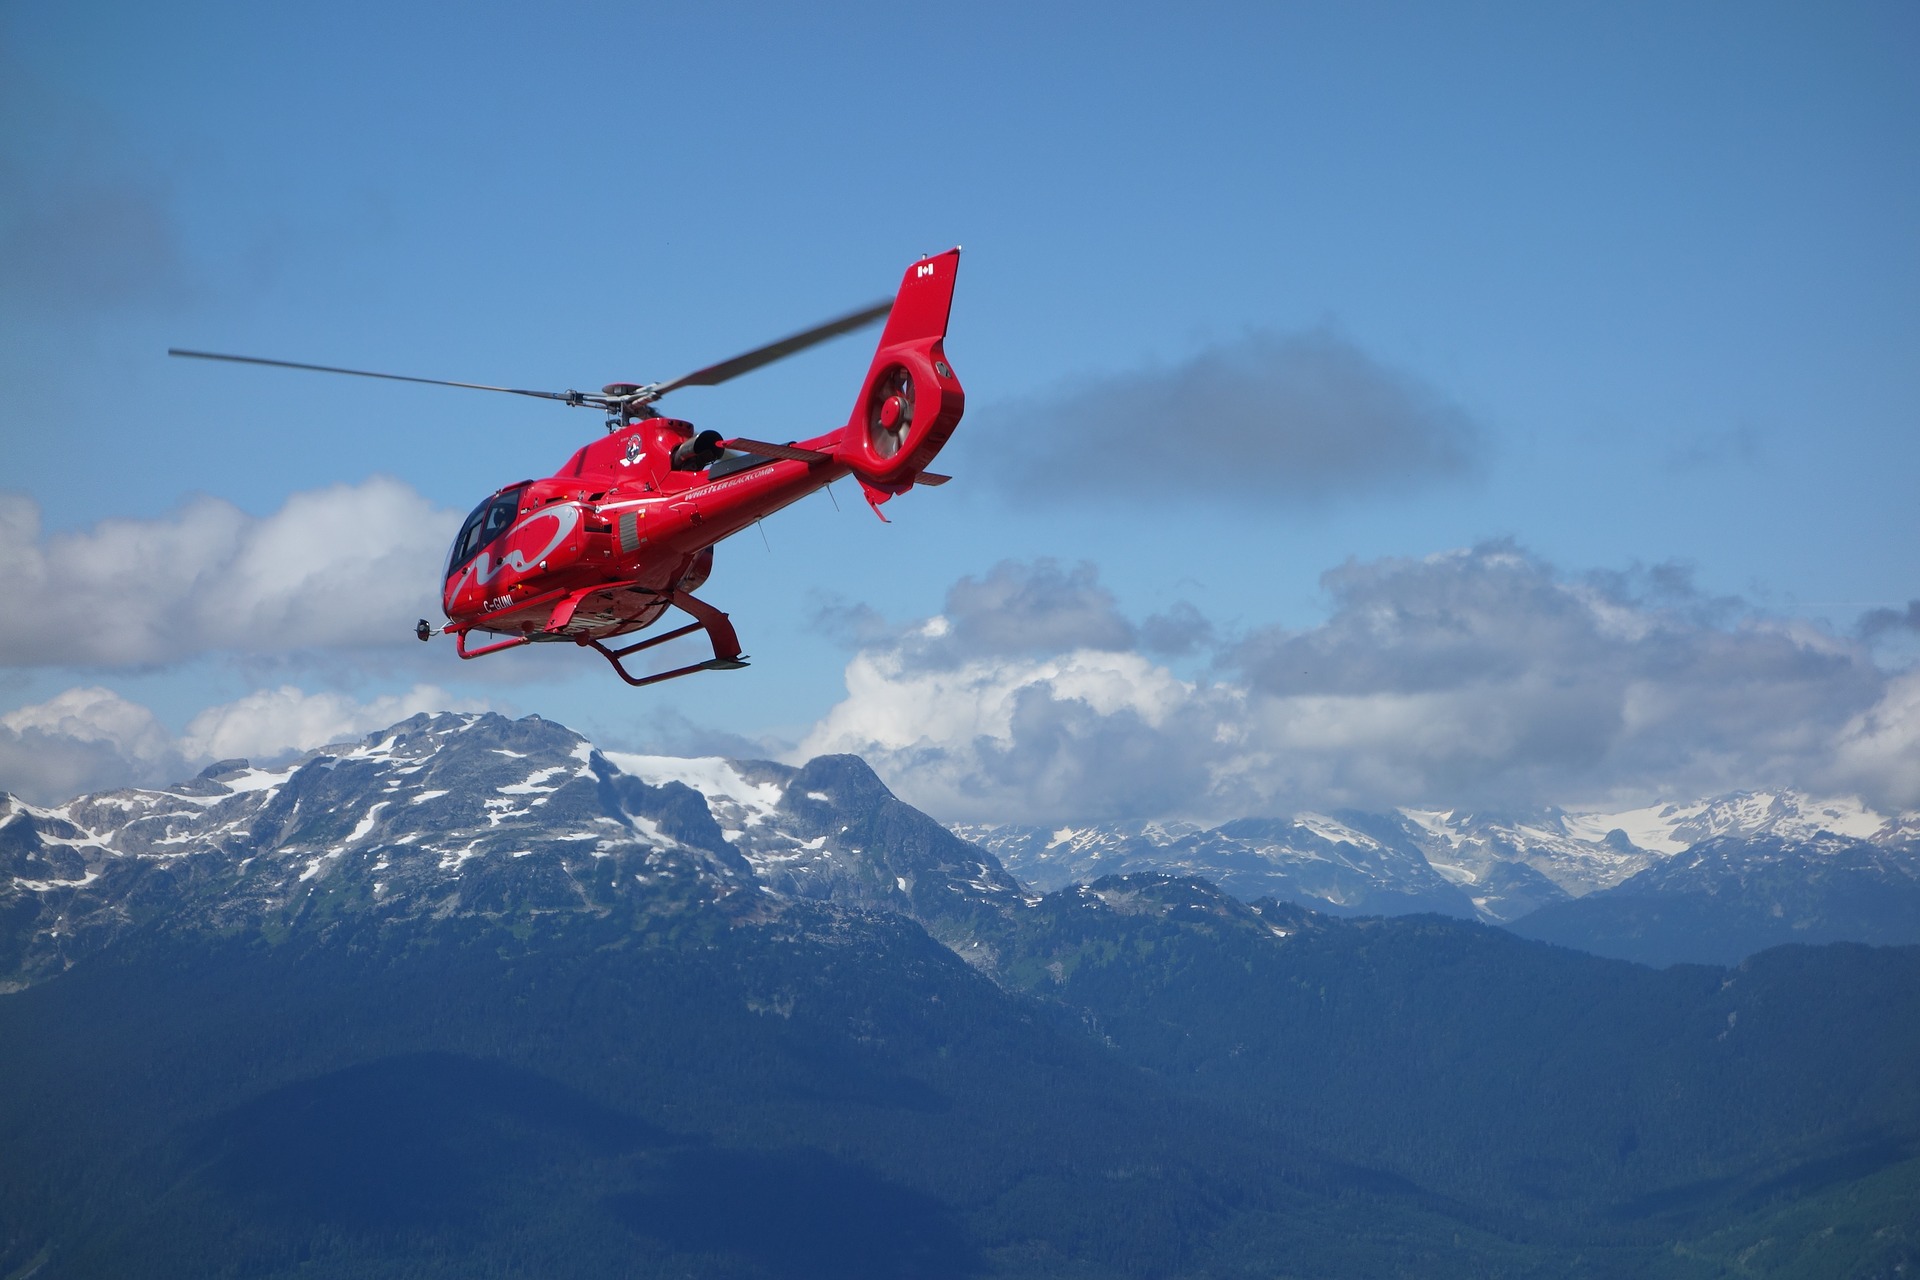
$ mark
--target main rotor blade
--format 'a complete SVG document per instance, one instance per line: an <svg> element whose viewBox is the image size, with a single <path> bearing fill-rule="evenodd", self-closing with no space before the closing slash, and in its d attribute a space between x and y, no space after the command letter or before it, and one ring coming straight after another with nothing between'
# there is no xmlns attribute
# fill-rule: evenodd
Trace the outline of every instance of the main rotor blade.
<svg viewBox="0 0 1920 1280"><path fill-rule="evenodd" d="M890 299L866 307L815 327L651 388L652 400L680 387L716 385L827 340L853 331L883 319L890 311L892 303Z"/></svg>
<svg viewBox="0 0 1920 1280"><path fill-rule="evenodd" d="M776 459L800 461L811 464L832 461L832 455L825 452L803 448L790 444L783 445L746 438L733 438L720 442L724 448L747 454Z"/></svg>
<svg viewBox="0 0 1920 1280"><path fill-rule="evenodd" d="M571 404L580 404L599 399L576 392L554 392L520 389L465 382L433 379L254 357L179 349L168 349L169 356L197 358L341 374L432 385L484 390L560 401Z"/></svg>

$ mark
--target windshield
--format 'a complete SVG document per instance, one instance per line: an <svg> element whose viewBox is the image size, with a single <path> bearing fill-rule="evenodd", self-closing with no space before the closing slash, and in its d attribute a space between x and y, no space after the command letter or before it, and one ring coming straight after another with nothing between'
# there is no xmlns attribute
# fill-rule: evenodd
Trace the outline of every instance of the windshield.
<svg viewBox="0 0 1920 1280"><path fill-rule="evenodd" d="M467 518L454 542L447 570L449 576L473 559L481 550L513 526L524 486L504 492L481 503Z"/></svg>

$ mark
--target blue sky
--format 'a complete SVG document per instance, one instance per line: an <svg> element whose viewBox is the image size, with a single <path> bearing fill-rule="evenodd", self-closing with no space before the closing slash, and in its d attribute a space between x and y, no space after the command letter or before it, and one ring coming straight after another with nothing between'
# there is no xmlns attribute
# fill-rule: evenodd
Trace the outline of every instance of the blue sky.
<svg viewBox="0 0 1920 1280"><path fill-rule="evenodd" d="M1482 772L1371 757L1325 775L1274 755L1332 748L1297 736L1211 768L1219 805L1432 800L1445 788L1529 803L1693 783L1826 785L1920 805L1907 705L1920 583L1920 236L1920 19L1910 5L910 6L129 5L0 6L0 239L4 468L18 563L9 594L32 620L0 633L0 711L13 716L0 784L28 791L190 765L214 745L206 710L249 702L243 744L435 703L543 713L618 747L894 750L895 785L933 750L956 773L941 792L1042 815L1097 798L1064 782L1051 800L981 780L950 726L874 727L894 713L847 693L850 663L895 662L884 698L978 696L899 684L903 638L972 602L1106 619L1042 652L990 646L968 657L1103 717L1048 742L1057 777L1088 777L1118 709L1071 695L1032 663L1126 649L1195 698L1263 688L1255 655L1336 635L1401 563L1490 566L1632 615L1689 653L1763 632L1842 672L1807 701L1752 650L1718 665L1640 655L1607 688L1606 728L1545 778L1526 733ZM669 377L888 292L910 260L965 245L948 350L970 393L946 488L895 502L883 528L854 494L812 499L725 547L706 595L733 614L755 666L635 695L574 651L459 662L405 632L436 605L439 550L471 503L498 484L549 471L599 426L591 414L513 398L167 360L172 345L553 389ZM703 426L788 439L843 421L871 348L861 335L672 406ZM1648 699L1690 706L1671 672L1740 669L1756 673L1724 697L1778 708L1765 733L1807 744L1727 757L1758 730L1736 717L1660 754L1630 740ZM1494 692L1568 683L1596 660L1562 635L1554 648ZM38 777L34 733L90 743L86 769ZM265 569L326 580L299 600L255 598ZM1194 622L1185 645L1140 649L1152 618ZM1823 775L1848 733L1873 767ZM38 712L74 689L107 689L116 701ZM1294 781L1234 792L1219 780L1265 769ZM1466 606L1452 596L1427 617L1452 627ZM1180 752L1148 715L1152 751Z"/></svg>

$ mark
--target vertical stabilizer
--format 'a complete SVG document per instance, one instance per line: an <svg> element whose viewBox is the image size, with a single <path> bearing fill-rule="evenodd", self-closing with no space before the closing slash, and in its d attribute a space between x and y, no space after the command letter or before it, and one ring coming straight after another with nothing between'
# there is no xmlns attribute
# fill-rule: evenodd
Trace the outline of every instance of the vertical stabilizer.
<svg viewBox="0 0 1920 1280"><path fill-rule="evenodd" d="M836 453L862 483L871 502L879 503L909 487L951 436L964 411L964 392L943 351L960 252L958 248L923 259L907 269L859 396Z"/></svg>

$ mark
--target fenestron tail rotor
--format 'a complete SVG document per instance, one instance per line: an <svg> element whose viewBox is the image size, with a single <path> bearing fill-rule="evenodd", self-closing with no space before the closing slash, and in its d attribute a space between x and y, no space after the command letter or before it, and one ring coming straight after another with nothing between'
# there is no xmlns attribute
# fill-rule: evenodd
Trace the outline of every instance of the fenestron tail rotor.
<svg viewBox="0 0 1920 1280"><path fill-rule="evenodd" d="M914 418L915 386L912 374L903 366L895 365L884 371L875 381L868 399L867 428L874 452L881 459L893 458L900 451L910 434Z"/></svg>
<svg viewBox="0 0 1920 1280"><path fill-rule="evenodd" d="M544 391L423 377L232 354L173 348L168 349L169 356L192 358L365 377L421 384L496 392L557 401L570 406L590 406L606 411L610 430L617 429L631 419L654 416L649 406L671 391L688 386L715 386L831 339L861 329L886 318L892 306L891 300L860 308L829 321L669 381L649 384L609 383L597 394L574 390Z"/></svg>

